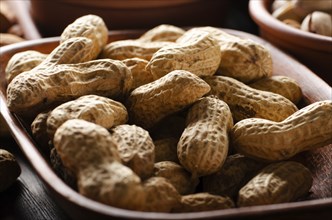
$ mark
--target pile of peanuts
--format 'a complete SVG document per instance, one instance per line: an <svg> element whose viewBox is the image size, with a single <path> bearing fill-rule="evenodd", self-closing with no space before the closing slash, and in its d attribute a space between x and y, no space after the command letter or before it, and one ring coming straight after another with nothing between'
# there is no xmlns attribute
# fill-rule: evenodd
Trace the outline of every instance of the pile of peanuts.
<svg viewBox="0 0 332 220"><path fill-rule="evenodd" d="M42 151L49 153L52 166L65 182L86 197L119 208L152 212L194 212L296 201L307 194L311 187L313 179L309 170L302 164L290 159L301 152L331 144L332 122L331 118L332 102L328 100L317 102L300 109L296 105L302 98L301 89L294 80L284 76L272 76L272 59L269 51L265 46L251 40L239 38L214 27L199 27L186 30L170 25L161 25L149 30L138 38L108 42L108 30L101 18L94 15L87 15L77 19L63 31L59 45L49 54L42 54L36 51L26 51L15 54L6 66L7 90L7 104L10 110L23 118L32 117L31 129L34 139Z"/></svg>
<svg viewBox="0 0 332 220"><path fill-rule="evenodd" d="M17 24L16 18L14 13L13 12L13 11L8 3L9 0L4 0L0 2L0 47L3 46L24 41L23 31L20 26L21 25Z"/></svg>
<svg viewBox="0 0 332 220"><path fill-rule="evenodd" d="M272 16L285 23L295 28L300 29L304 31L326 36L332 37L332 5L331 1L327 0L275 0L272 5Z"/></svg>

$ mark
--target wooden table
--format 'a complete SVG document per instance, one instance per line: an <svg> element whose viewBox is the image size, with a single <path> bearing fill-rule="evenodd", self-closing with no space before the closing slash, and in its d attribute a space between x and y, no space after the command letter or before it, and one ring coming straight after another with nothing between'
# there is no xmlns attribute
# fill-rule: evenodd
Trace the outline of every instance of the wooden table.
<svg viewBox="0 0 332 220"><path fill-rule="evenodd" d="M7 138L0 138L0 148L5 149L14 154L21 167L22 173L15 183L8 189L0 194L0 219L7 220L45 220L43 219L52 220L65 220L70 219L66 213L55 203L46 187L39 177L35 173L17 145L11 137Z"/></svg>

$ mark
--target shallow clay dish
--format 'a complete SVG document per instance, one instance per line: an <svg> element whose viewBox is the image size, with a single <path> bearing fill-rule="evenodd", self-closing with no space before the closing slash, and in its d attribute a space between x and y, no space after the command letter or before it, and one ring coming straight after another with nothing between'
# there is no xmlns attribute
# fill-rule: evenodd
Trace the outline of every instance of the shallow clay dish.
<svg viewBox="0 0 332 220"><path fill-rule="evenodd" d="M314 183L309 195L303 201L271 205L240 208L203 212L177 214L137 212L120 209L105 205L86 198L79 194L68 186L54 173L49 164L48 157L43 155L38 149L37 145L30 136L30 130L23 120L8 110L6 103L6 96L5 67L11 56L20 51L29 50L37 50L44 53L48 53L58 45L59 38L49 38L25 42L14 45L11 45L1 48L0 55L0 95L1 113L9 127L13 136L23 152L32 165L36 172L45 183L59 205L74 219L187 219L263 219L310 219L319 217L323 219L328 219L331 215L332 199L332 192L331 188L332 182L332 144L319 149L303 153L297 156L297 160L303 163L312 171L314 178ZM226 30L228 32L242 37L249 38L264 44L270 48L273 57L274 67L274 74L291 76L301 85L304 95L302 106L319 100L331 99L331 88L322 80L300 63L288 56L265 41L255 36L238 31ZM110 41L122 39L136 38L143 32L139 31L112 31L109 36Z"/></svg>
<svg viewBox="0 0 332 220"><path fill-rule="evenodd" d="M250 0L249 5L249 11L251 16L260 28L260 34L263 38L292 55L319 75L330 85L332 85L332 37L324 36L307 32L291 27L276 19L272 16L270 10L273 0ZM307 77L304 74L303 77Z"/></svg>

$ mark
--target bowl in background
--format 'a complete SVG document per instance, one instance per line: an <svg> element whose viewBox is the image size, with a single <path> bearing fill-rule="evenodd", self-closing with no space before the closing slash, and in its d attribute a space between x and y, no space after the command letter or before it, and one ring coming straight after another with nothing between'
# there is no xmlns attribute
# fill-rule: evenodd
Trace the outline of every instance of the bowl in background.
<svg viewBox="0 0 332 220"><path fill-rule="evenodd" d="M81 0L55 0L49 1L31 0L31 8L30 13L38 28L44 37L55 36L60 35L66 26L71 23L77 18L87 14L93 14L98 15L103 18L109 30L122 29L148 29L161 24L166 23L181 26L198 26L202 25L221 26L227 11L228 1L200 0L134 0L105 0L101 1Z"/></svg>
<svg viewBox="0 0 332 220"><path fill-rule="evenodd" d="M271 9L272 0L250 0L249 5L249 11L252 18L260 28L260 36L281 49L287 52L296 58L301 62L312 70L330 85L332 85L332 37L329 37L303 31L292 27L278 20L271 15Z"/></svg>

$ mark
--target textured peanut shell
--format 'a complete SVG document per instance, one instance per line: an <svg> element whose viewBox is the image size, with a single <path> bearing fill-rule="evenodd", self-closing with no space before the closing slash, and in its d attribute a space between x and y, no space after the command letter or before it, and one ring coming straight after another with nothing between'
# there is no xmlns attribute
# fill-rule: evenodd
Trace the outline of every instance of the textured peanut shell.
<svg viewBox="0 0 332 220"><path fill-rule="evenodd" d="M110 134L107 129L99 125L80 119L70 119L61 125L57 130L54 136L54 146L63 163L64 167L77 176L80 171L92 166L105 163L110 163L114 161L120 161L120 159L116 144L114 143Z"/></svg>
<svg viewBox="0 0 332 220"><path fill-rule="evenodd" d="M47 119L47 130L48 136L52 139L57 128L62 124L69 119L82 119L87 121L92 122L108 129L112 128L114 126L126 123L128 119L128 114L125 106L121 103L105 97L94 95L86 95L72 101L67 102L60 105L51 111Z"/></svg>
<svg viewBox="0 0 332 220"><path fill-rule="evenodd" d="M204 97L199 100L189 109L186 121L187 126L182 134L177 146L177 152L179 160L182 166L190 172L192 173L193 177L198 177L208 175L219 170L223 164L228 154L229 141L228 134L233 125L232 115L229 108L225 102L213 97Z"/></svg>
<svg viewBox="0 0 332 220"><path fill-rule="evenodd" d="M193 179L191 178L191 174L187 171L180 165L174 162L170 161L161 161L163 162L158 162L154 164L154 176L161 177L163 177L169 181L181 195L190 194L190 193L194 193L196 187L199 181L197 177L197 179Z"/></svg>
<svg viewBox="0 0 332 220"><path fill-rule="evenodd" d="M220 64L218 70L218 74L231 77L239 80L246 83L260 79L272 75L272 59L269 50L265 46L251 40L247 39L242 39L233 35L231 35L215 27L206 26L204 27L192 28L185 34L188 34L199 31L204 31L209 33L217 41L221 53Z"/></svg>
<svg viewBox="0 0 332 220"><path fill-rule="evenodd" d="M237 204L239 207L272 204L297 201L296 200L300 197L305 195L310 189L312 185L313 180L312 176L310 172L306 167L299 163L291 161L285 161L287 162L282 162L271 164L262 170L242 188L239 192Z"/></svg>
<svg viewBox="0 0 332 220"><path fill-rule="evenodd" d="M150 60L154 53L156 52L164 46L172 45L175 43L169 42L142 42L138 40L133 40L129 39L127 40L123 40L115 41L110 43L105 46L101 55L102 58L107 58L119 60L122 60L130 58L140 58L146 60Z"/></svg>
<svg viewBox="0 0 332 220"><path fill-rule="evenodd" d="M295 104L297 104L302 98L302 92L300 87L297 82L293 79L289 77L285 76L272 76L270 77L264 78L255 82L251 84L248 85L251 87L260 90L267 91L279 94L293 102Z"/></svg>
<svg viewBox="0 0 332 220"><path fill-rule="evenodd" d="M41 150L48 154L51 149L51 142L52 142L47 133L47 119L50 113L51 112L42 112L37 115L31 124L31 129L32 135L37 144Z"/></svg>
<svg viewBox="0 0 332 220"><path fill-rule="evenodd" d="M16 180L20 175L21 173L21 169L13 154L4 149L0 149L0 192L2 192L9 188Z"/></svg>
<svg viewBox="0 0 332 220"><path fill-rule="evenodd" d="M168 161L179 163L179 161L177 155L177 147L178 139L170 137L169 138L165 138L159 139L154 141L155 149L155 162Z"/></svg>
<svg viewBox="0 0 332 220"><path fill-rule="evenodd" d="M169 212L173 209L179 205L180 199L181 198L179 194L172 184L164 178L162 177L152 177L145 181L143 185L146 196L146 201L144 211L155 212Z"/></svg>
<svg viewBox="0 0 332 220"><path fill-rule="evenodd" d="M92 47L88 54L91 60L96 59L99 54L103 48L106 44L108 39L108 30L102 18L96 15L86 15L80 17L66 27L62 33L60 43L62 43L67 40L71 38L78 37L85 37L91 39L93 43Z"/></svg>
<svg viewBox="0 0 332 220"><path fill-rule="evenodd" d="M140 86L151 82L154 80L153 76L150 71L146 70L146 66L148 63L148 61L143 59L137 58L129 58L121 61L130 69L133 79L132 88L130 89L134 89Z"/></svg>
<svg viewBox="0 0 332 220"><path fill-rule="evenodd" d="M161 24L151 29L146 32L141 36L138 39L139 41L146 42L165 41L174 42L185 33L185 30L176 26L171 25L167 24Z"/></svg>
<svg viewBox="0 0 332 220"><path fill-rule="evenodd" d="M145 193L140 179L132 170L127 167L116 161L109 163L102 163L98 165L94 165L90 166L85 169L81 170L78 175L78 189L79 193L92 199L106 204L112 206L125 209L134 210L141 210L144 208L145 200Z"/></svg>
<svg viewBox="0 0 332 220"><path fill-rule="evenodd" d="M250 87L233 78L222 76L210 76L203 79L210 85L211 89L209 94L216 95L220 99L226 102L229 106L232 112L233 118L235 122L248 118L262 118L271 120L276 121L281 121L283 120L298 110L296 106L289 100L282 96L277 94L265 91L258 90Z"/></svg>
<svg viewBox="0 0 332 220"><path fill-rule="evenodd" d="M46 57L48 55L38 52L39 51L27 50L29 51L25 51L17 53L13 56L12 56L8 62L5 70L6 74L6 79L8 83L10 83L14 77L18 75L23 72L28 71L39 65Z"/></svg>
<svg viewBox="0 0 332 220"><path fill-rule="evenodd" d="M154 164L155 160L155 147L151 138L148 132L142 128L135 125L129 125L125 124L123 125L119 125L113 128L110 132L113 140L117 146L118 151L122 162L124 164L133 170L137 175L143 179L150 177L153 173Z"/></svg>
<svg viewBox="0 0 332 220"><path fill-rule="evenodd" d="M177 40L176 44L164 47L157 51L153 56L147 65L147 69L153 74L156 80L174 70L186 70L198 76L213 75L216 71L219 65L220 61L220 52L217 41L211 37L209 33L205 32L196 32L188 36L185 34Z"/></svg>
<svg viewBox="0 0 332 220"><path fill-rule="evenodd" d="M131 87L132 79L130 71L122 62L108 59L102 59L76 64L56 65L43 70L38 70L38 72L31 71L19 75L8 85L7 92L8 107L11 111L18 112L46 107L56 103L62 103L79 97L84 95L91 94L99 95L117 99L125 95Z"/></svg>
<svg viewBox="0 0 332 220"><path fill-rule="evenodd" d="M239 154L235 154L227 157L225 162L220 170L210 175L202 177L202 181L203 191L211 194L225 196L235 199L240 189L241 188L265 166L265 163L263 163Z"/></svg>
<svg viewBox="0 0 332 220"><path fill-rule="evenodd" d="M207 193L195 193L197 194L193 194L182 196L181 198L181 202L179 207L172 210L172 212L178 212L182 213L189 212L199 212L206 211L219 210L233 208L235 207L234 202L229 198L216 195L214 195Z"/></svg>
<svg viewBox="0 0 332 220"><path fill-rule="evenodd" d="M332 143L332 113L332 101L328 100L313 103L299 110L281 122L275 122L263 119L252 118L243 120L234 125L232 132L232 145L238 152L251 157L270 161L283 160L287 159L301 152L325 146Z"/></svg>
<svg viewBox="0 0 332 220"><path fill-rule="evenodd" d="M134 123L145 128L151 127L163 118L188 106L207 93L210 89L207 83L195 75L187 71L181 70L176 70L157 80L139 87L132 91L128 99L128 109L130 120Z"/></svg>

